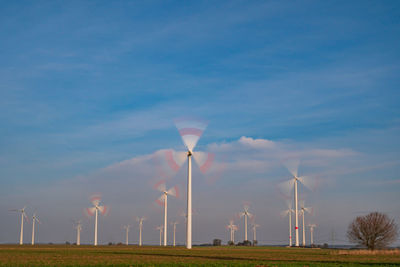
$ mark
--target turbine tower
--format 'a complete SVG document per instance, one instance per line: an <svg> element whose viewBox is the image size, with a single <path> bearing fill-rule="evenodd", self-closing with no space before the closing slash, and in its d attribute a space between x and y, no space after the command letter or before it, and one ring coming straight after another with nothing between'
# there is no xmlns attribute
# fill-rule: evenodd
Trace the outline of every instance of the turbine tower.
<svg viewBox="0 0 400 267"><path fill-rule="evenodd" d="M130 225L126 225L122 227L126 230L126 242L125 240L126 245L129 245L129 231L131 226Z"/></svg>
<svg viewBox="0 0 400 267"><path fill-rule="evenodd" d="M35 239L35 222L38 222L39 224L41 223L38 218L37 219L36 213L34 213L32 219L33 224L32 225L32 237L31 244L34 245Z"/></svg>
<svg viewBox="0 0 400 267"><path fill-rule="evenodd" d="M20 239L19 244L22 245L23 243L23 231L24 221L24 217L27 221L27 217L25 211L26 207L25 206L21 209L13 209L8 211L12 211L21 212L21 222L20 235Z"/></svg>
<svg viewBox="0 0 400 267"><path fill-rule="evenodd" d="M154 186L157 190L162 192L162 195L157 199L157 203L160 205L164 204L164 246L168 245L167 244L167 203L168 195L174 196L175 197L179 197L179 190L177 186L172 187L168 190L166 190L166 185L165 180L161 180Z"/></svg>
<svg viewBox="0 0 400 267"><path fill-rule="evenodd" d="M310 228L310 238L311 246L315 245L314 244L313 239L313 233L314 229L316 226L316 224L310 224L308 225Z"/></svg>
<svg viewBox="0 0 400 267"><path fill-rule="evenodd" d="M254 216L248 211L249 209L249 207L246 203L244 206L244 211L239 214L241 216L239 217L244 217L245 225L244 223L245 231L245 241L249 240L248 239L247 236L248 238L247 231L247 225L248 217L252 218L250 217Z"/></svg>
<svg viewBox="0 0 400 267"><path fill-rule="evenodd" d="M180 223L177 221L175 221L170 224L173 225L173 245L175 248L176 244L176 225Z"/></svg>
<svg viewBox="0 0 400 267"><path fill-rule="evenodd" d="M139 224L139 246L142 246L142 237L143 221L147 220L146 219L145 217L138 218L140 217L136 217L136 220Z"/></svg>
<svg viewBox="0 0 400 267"><path fill-rule="evenodd" d="M98 195L93 195L90 200L93 205L93 207L89 208L86 209L87 214L90 216L96 215L95 216L95 224L94 241L94 245L97 246L98 244L97 238L98 226L98 213L99 211L102 215L106 215L107 214L109 209L108 206L102 205L100 205L101 201L101 195L100 195L96 194Z"/></svg>
<svg viewBox="0 0 400 267"><path fill-rule="evenodd" d="M163 229L164 229L162 225L157 227L156 226L156 230L160 230L159 231L160 236L159 245L162 246L162 235Z"/></svg>
<svg viewBox="0 0 400 267"><path fill-rule="evenodd" d="M306 212L311 213L312 211L313 210L309 207L304 207L304 203L302 200L301 205L300 214L302 217L302 233L303 237L302 246L304 246L306 245L305 238L305 214Z"/></svg>
<svg viewBox="0 0 400 267"><path fill-rule="evenodd" d="M260 225L254 223L252 226L253 234L253 245L255 245L257 240L256 235L256 228L260 226Z"/></svg>
<svg viewBox="0 0 400 267"><path fill-rule="evenodd" d="M287 202L288 206L288 209L281 212L281 216L284 217L288 215L289 221L289 247L293 246L292 245L292 217L291 219L292 213L295 211L292 208L292 204L289 202Z"/></svg>
<svg viewBox="0 0 400 267"><path fill-rule="evenodd" d="M81 220L78 220L76 223L75 229L77 230L77 239L76 243L79 247L80 243L80 235L82 228Z"/></svg>
<svg viewBox="0 0 400 267"><path fill-rule="evenodd" d="M289 172L292 174L293 178L288 181L284 182L279 185L282 189L287 190L289 189L289 192L294 186L294 201L295 207L294 211L295 215L295 232L296 236L295 245L297 248L299 245L299 241L298 218L299 214L298 203L298 184L299 182L310 189L312 189L312 184L313 182L311 177L307 176L303 176L299 177L298 174L299 160L294 160L290 159L292 160L288 160L284 163Z"/></svg>

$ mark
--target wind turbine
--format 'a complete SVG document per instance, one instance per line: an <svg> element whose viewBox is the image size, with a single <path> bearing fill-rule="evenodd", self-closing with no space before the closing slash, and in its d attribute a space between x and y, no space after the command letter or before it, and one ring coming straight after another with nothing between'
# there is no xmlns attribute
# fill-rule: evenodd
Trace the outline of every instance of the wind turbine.
<svg viewBox="0 0 400 267"><path fill-rule="evenodd" d="M75 229L77 230L77 239L76 243L79 247L80 243L80 235L82 228L81 220L78 220L76 223Z"/></svg>
<svg viewBox="0 0 400 267"><path fill-rule="evenodd" d="M179 197L179 190L177 186L172 187L168 190L166 190L166 185L165 180L162 180L156 184L155 188L163 193L157 200L158 205L162 205L164 201L164 246L168 245L167 244L167 203L168 195L174 196L175 197Z"/></svg>
<svg viewBox="0 0 400 267"><path fill-rule="evenodd" d="M143 221L147 220L146 219L146 217L140 217L142 218L136 217L136 220L139 224L139 246L142 246L142 235Z"/></svg>
<svg viewBox="0 0 400 267"><path fill-rule="evenodd" d="M310 207L304 207L304 203L302 200L301 205L300 214L302 217L302 228L303 240L302 245L304 246L306 245L305 238L305 213L307 212L311 214L312 210Z"/></svg>
<svg viewBox="0 0 400 267"><path fill-rule="evenodd" d="M21 212L21 223L20 236L20 240L19 244L22 245L23 243L23 231L24 221L24 217L27 221L27 217L25 211L26 207L25 206L21 209L13 209L8 211L12 211Z"/></svg>
<svg viewBox="0 0 400 267"><path fill-rule="evenodd" d="M162 238L163 226L162 225L157 227L156 226L156 230L159 230L160 234L160 240L159 243L161 247L162 245Z"/></svg>
<svg viewBox="0 0 400 267"><path fill-rule="evenodd" d="M315 245L314 244L313 239L313 231L316 226L316 224L311 224L307 225L310 227L310 236L311 246Z"/></svg>
<svg viewBox="0 0 400 267"><path fill-rule="evenodd" d="M188 164L187 193L187 202L186 241L186 248L191 249L192 247L192 155L203 174L209 170L214 160L214 154L202 152L194 152L194 149L198 141L206 127L207 123L203 121L193 119L183 118L181 119L175 120L175 124L182 138L184 144L186 148L186 152L176 152L172 150L161 151L161 153L165 153L166 162L170 170L177 172L180 168L187 158Z"/></svg>
<svg viewBox="0 0 400 267"><path fill-rule="evenodd" d="M175 222L171 222L171 225L173 225L173 245L175 248L176 244L176 237L175 239L176 235L176 225L180 223L177 221L173 221Z"/></svg>
<svg viewBox="0 0 400 267"><path fill-rule="evenodd" d="M253 225L252 223L253 237L253 245L255 245L257 241L256 236L256 228L260 226L260 225L254 223Z"/></svg>
<svg viewBox="0 0 400 267"><path fill-rule="evenodd" d="M293 176L293 178L287 181L282 183L279 185L282 189L291 191L290 190L294 187L294 195L295 211L294 209L295 215L295 231L296 235L295 246L299 247L299 242L298 219L298 182L299 182L305 186L312 190L312 178L308 176L303 176L299 177L298 174L299 160L287 160L284 164L288 170Z"/></svg>
<svg viewBox="0 0 400 267"><path fill-rule="evenodd" d="M292 208L292 204L289 202L287 202L288 206L288 209L281 212L281 216L284 217L288 215L289 219L289 245L291 248L292 244L292 221L291 216L294 211Z"/></svg>
<svg viewBox="0 0 400 267"><path fill-rule="evenodd" d="M126 242L125 242L127 246L129 243L129 231L131 226L130 225L126 225L122 227L126 230Z"/></svg>
<svg viewBox="0 0 400 267"><path fill-rule="evenodd" d="M239 214L241 216L239 217L244 217L245 225L245 241L247 241L248 240L247 235L247 221L249 216L251 218L253 215L248 211L249 209L249 207L246 203L244 206L244 211Z"/></svg>
<svg viewBox="0 0 400 267"><path fill-rule="evenodd" d="M90 200L93 205L93 207L89 208L86 209L87 214L90 216L96 215L95 216L95 226L94 241L94 245L97 246L98 242L97 242L98 222L98 213L99 211L102 215L106 215L107 214L109 209L108 206L102 205L100 205L101 201L101 195L93 195Z"/></svg>
<svg viewBox="0 0 400 267"><path fill-rule="evenodd" d="M36 213L34 213L32 219L33 224L32 225L32 237L31 244L34 245L35 235L35 222L38 222L40 225L41 223L38 218L37 219Z"/></svg>

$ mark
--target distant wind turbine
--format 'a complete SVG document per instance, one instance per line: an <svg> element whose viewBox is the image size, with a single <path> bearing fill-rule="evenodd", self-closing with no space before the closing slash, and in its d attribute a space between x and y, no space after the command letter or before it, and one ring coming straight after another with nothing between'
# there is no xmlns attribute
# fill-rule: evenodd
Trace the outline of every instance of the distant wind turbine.
<svg viewBox="0 0 400 267"><path fill-rule="evenodd" d="M232 220L230 220L228 225L226 227L230 232L230 240L233 244L234 242L234 232L238 230L238 228L235 224L234 226L234 221Z"/></svg>
<svg viewBox="0 0 400 267"><path fill-rule="evenodd" d="M311 246L315 245L314 244L313 239L313 233L314 229L316 226L316 224L310 224L308 225L310 228L310 238Z"/></svg>
<svg viewBox="0 0 400 267"><path fill-rule="evenodd" d="M109 209L108 206L102 205L100 205L101 201L101 195L93 195L90 200L93 205L93 207L89 208L86 209L87 214L90 216L96 215L95 216L95 226L94 241L94 245L97 246L98 244L97 238L98 226L98 213L99 211L102 215L106 215L107 214Z"/></svg>
<svg viewBox="0 0 400 267"><path fill-rule="evenodd" d="M281 216L283 217L288 216L289 220L289 245L291 248L292 244L292 220L291 218L294 211L292 208L292 204L289 202L287 202L288 206L288 209L281 212Z"/></svg>
<svg viewBox="0 0 400 267"><path fill-rule="evenodd" d="M300 216L302 216L302 230L303 238L302 245L304 246L306 245L305 238L305 215L306 211L308 213L312 213L312 208L308 207L304 207L304 202L302 201L301 203Z"/></svg>
<svg viewBox="0 0 400 267"><path fill-rule="evenodd" d="M289 172L293 175L293 178L287 181L280 184L279 185L282 189L290 191L294 186L294 195L295 211L294 209L295 215L295 230L296 236L295 247L299 246L299 242L298 219L298 182L299 182L304 185L310 189L313 189L313 185L312 187L313 182L311 177L307 176L303 176L299 177L298 174L299 160L295 159L291 159L284 162L284 163Z"/></svg>
<svg viewBox="0 0 400 267"><path fill-rule="evenodd" d="M245 225L244 223L245 230L244 228L245 232L245 241L249 240L248 239L247 230L247 225L248 217L252 218L250 217L254 216L248 211L249 209L249 207L246 203L244 206L244 211L239 214L241 216L239 217L244 217Z"/></svg>
<svg viewBox="0 0 400 267"><path fill-rule="evenodd" d="M41 223L38 218L37 219L36 213L34 213L32 219L33 224L32 225L32 237L31 244L34 245L35 241L35 222L38 222L40 225Z"/></svg>
<svg viewBox="0 0 400 267"><path fill-rule="evenodd" d="M143 221L147 220L146 219L146 217L140 217L142 218L136 217L136 220L139 224L139 246L142 246L142 237Z"/></svg>
<svg viewBox="0 0 400 267"><path fill-rule="evenodd" d="M81 220L79 220L76 222L76 226L74 227L77 231L77 239L76 243L79 247L80 243L80 236L82 228Z"/></svg>
<svg viewBox="0 0 400 267"><path fill-rule="evenodd" d="M256 228L260 226L260 225L254 223L253 225L252 223L253 237L253 245L255 245L256 240L257 242L256 233Z"/></svg>
<svg viewBox="0 0 400 267"><path fill-rule="evenodd" d="M179 197L179 191L177 186L172 187L168 190L166 190L166 185L165 180L162 180L156 184L155 187L157 190L162 192L163 194L157 199L157 203L160 205L164 204L164 246L168 245L167 244L167 203L168 195L174 196L175 197Z"/></svg>
<svg viewBox="0 0 400 267"><path fill-rule="evenodd" d="M125 240L126 245L129 245L129 231L131 226L130 225L126 225L122 227L125 229L126 233L126 242Z"/></svg>
<svg viewBox="0 0 400 267"><path fill-rule="evenodd" d="M26 207L25 206L21 209L13 209L8 211L12 211L21 212L21 223L20 236L20 240L19 244L22 245L23 243L23 231L24 221L24 217L27 221L27 217L25 211Z"/></svg>
<svg viewBox="0 0 400 267"><path fill-rule="evenodd" d="M173 245L175 248L176 244L176 225L180 223L177 221L173 221L175 222L171 222L171 225L173 225Z"/></svg>
<svg viewBox="0 0 400 267"><path fill-rule="evenodd" d="M162 246L162 238L163 226L162 225L157 227L156 226L156 230L159 230L160 236L160 238L159 245Z"/></svg>

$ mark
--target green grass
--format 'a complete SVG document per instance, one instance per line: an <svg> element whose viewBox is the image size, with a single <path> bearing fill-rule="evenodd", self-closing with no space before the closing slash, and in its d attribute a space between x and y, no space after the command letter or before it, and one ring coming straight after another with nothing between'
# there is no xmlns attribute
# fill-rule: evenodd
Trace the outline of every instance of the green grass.
<svg viewBox="0 0 400 267"><path fill-rule="evenodd" d="M90 246L41 245L35 246L0 245L0 266L10 266L14 267L25 266L119 266L244 266L400 266L400 254L385 255L355 254L338 254L337 250L269 247L194 247L191 251L181 247L174 248L170 247L162 248L158 247L116 246L100 246L96 247Z"/></svg>

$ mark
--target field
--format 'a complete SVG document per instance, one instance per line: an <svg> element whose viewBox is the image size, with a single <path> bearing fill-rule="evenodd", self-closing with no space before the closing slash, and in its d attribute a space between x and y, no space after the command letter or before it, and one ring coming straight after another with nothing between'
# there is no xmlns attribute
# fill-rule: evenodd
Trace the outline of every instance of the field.
<svg viewBox="0 0 400 267"><path fill-rule="evenodd" d="M116 246L100 246L96 247L90 246L44 245L33 246L0 245L0 266L11 266L15 267L22 266L400 266L400 250L380 253L369 253L365 251L318 249L267 247L194 247L191 251L181 247L174 248L170 247L162 248L158 247Z"/></svg>

